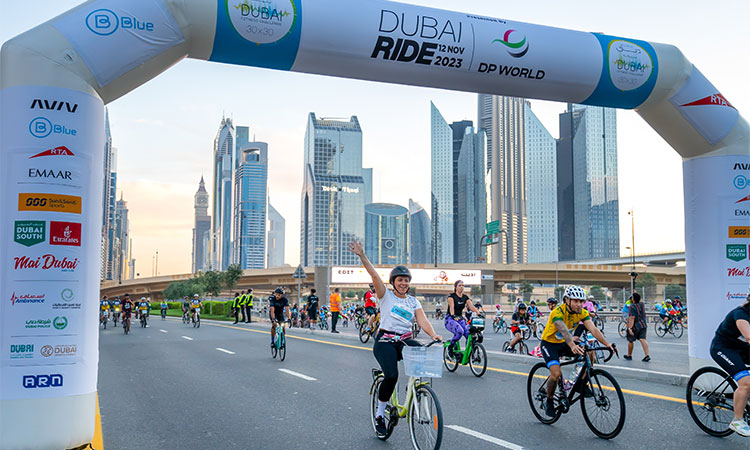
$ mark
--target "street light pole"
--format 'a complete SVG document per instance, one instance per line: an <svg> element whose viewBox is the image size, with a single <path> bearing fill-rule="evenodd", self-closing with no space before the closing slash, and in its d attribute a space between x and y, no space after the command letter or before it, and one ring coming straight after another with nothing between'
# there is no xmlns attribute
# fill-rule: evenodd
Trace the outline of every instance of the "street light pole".
<svg viewBox="0 0 750 450"><path fill-rule="evenodd" d="M632 262L631 269L631 296L635 291L634 283L637 275L635 271L635 266L634 235L634 210L632 209L627 212L631 217L631 248L630 246L631 252L631 264Z"/></svg>

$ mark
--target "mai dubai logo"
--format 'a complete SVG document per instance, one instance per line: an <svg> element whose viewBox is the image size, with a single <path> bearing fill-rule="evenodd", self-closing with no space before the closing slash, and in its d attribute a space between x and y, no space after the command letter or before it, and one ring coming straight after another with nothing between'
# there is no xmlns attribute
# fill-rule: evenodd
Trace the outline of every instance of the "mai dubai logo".
<svg viewBox="0 0 750 450"><path fill-rule="evenodd" d="M508 53L515 58L521 58L529 51L529 45L525 35L519 40L514 42L513 35L517 36L521 34L516 30L510 29L505 32L502 39L496 39L491 42L493 43L498 42L506 46Z"/></svg>

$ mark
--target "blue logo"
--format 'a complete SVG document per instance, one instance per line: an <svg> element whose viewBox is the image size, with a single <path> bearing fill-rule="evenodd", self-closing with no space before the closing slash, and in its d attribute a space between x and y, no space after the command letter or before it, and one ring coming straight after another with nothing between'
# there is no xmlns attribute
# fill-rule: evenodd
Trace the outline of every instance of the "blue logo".
<svg viewBox="0 0 750 450"><path fill-rule="evenodd" d="M89 30L98 35L103 36L109 36L116 32L120 28L141 31L154 31L154 26L153 22L139 20L135 17L127 16L120 17L112 11L107 9L99 9L91 12L86 18L86 25Z"/></svg>
<svg viewBox="0 0 750 450"><path fill-rule="evenodd" d="M737 175L734 179L733 181L734 187L741 190L747 188L750 183L750 178L748 178L742 175Z"/></svg>
<svg viewBox="0 0 750 450"><path fill-rule="evenodd" d="M51 374L49 375L23 375L23 387L29 389L37 388L58 387L63 387L63 375L59 374Z"/></svg>
<svg viewBox="0 0 750 450"><path fill-rule="evenodd" d="M76 136L78 130L74 129L70 129L63 125L54 124L49 120L43 117L39 117L32 119L29 125L29 130L31 135L37 138L44 138L52 134L58 134Z"/></svg>

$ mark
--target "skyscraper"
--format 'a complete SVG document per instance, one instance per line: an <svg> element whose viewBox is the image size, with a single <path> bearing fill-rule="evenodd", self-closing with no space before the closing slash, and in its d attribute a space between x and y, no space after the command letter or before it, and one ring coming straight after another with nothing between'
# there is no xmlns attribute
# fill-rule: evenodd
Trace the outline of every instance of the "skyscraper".
<svg viewBox="0 0 750 450"><path fill-rule="evenodd" d="M607 108L569 104L566 112L560 115L560 140L557 146L558 162L558 233L560 245L560 260L580 260L615 257L619 255L619 215L617 155L616 110Z"/></svg>
<svg viewBox="0 0 750 450"><path fill-rule="evenodd" d="M372 203L365 206L365 253L373 264L393 265L406 264L408 259L409 217L408 210L402 206L386 203Z"/></svg>
<svg viewBox="0 0 750 450"><path fill-rule="evenodd" d="M348 250L348 244L355 239L362 242L364 235L364 201L366 196L362 165L362 132L357 117L353 116L348 120L318 118L310 112L305 136L304 179L301 200L300 256L303 266L359 265L359 258Z"/></svg>
<svg viewBox="0 0 750 450"><path fill-rule="evenodd" d="M431 175L433 252L433 256L438 263L454 263L454 183L453 176L454 172L453 143L453 131L432 101L431 104Z"/></svg>
<svg viewBox="0 0 750 450"><path fill-rule="evenodd" d="M409 243L410 247L409 258L409 264L423 264L432 263L432 234L430 221L430 217L420 204L409 198Z"/></svg>
<svg viewBox="0 0 750 450"><path fill-rule="evenodd" d="M481 131L476 132L472 126L464 128L464 133L459 150L459 156L457 161L456 204L455 224L456 234L456 247L455 262L467 263L482 262L486 259L486 247L480 246L480 240L484 236L487 213L486 189L485 182L487 173L485 132Z"/></svg>
<svg viewBox="0 0 750 450"><path fill-rule="evenodd" d="M266 267L266 231L268 188L268 144L263 142L250 142L237 147L237 153L235 157L234 188L233 201L234 205L233 218L233 264L238 264L243 269L261 269Z"/></svg>
<svg viewBox="0 0 750 450"><path fill-rule="evenodd" d="M473 126L473 122L468 120L453 122L449 125L452 131L453 159L453 246L454 262L466 262L459 259L459 255L460 249L458 229L459 201L459 187L458 183L459 175L459 158L463 142L466 129Z"/></svg>
<svg viewBox="0 0 750 450"><path fill-rule="evenodd" d="M209 196L206 190L203 177L201 177L198 189L194 197L194 222L192 248L192 262L191 268L192 274L201 271L206 271L210 268L207 263L209 258L207 258L209 249L205 244L209 241L208 237L211 229L211 218L207 213L209 202Z"/></svg>
<svg viewBox="0 0 750 450"><path fill-rule="evenodd" d="M230 265L232 258L231 248L232 204L232 160L235 148L235 130L231 118L222 118L219 130L214 142L213 163L213 171L214 183L213 190L211 264L211 270L225 270Z"/></svg>
<svg viewBox="0 0 750 450"><path fill-rule="evenodd" d="M526 125L525 129L526 151L526 193L528 225L528 263L534 263L553 262L558 260L557 186L557 168L556 141L535 115L527 101L525 115Z"/></svg>
<svg viewBox="0 0 750 450"><path fill-rule="evenodd" d="M114 216L116 197L116 171L117 151L112 144L112 138L108 110L109 109L105 109L105 140L103 173L104 181L103 204L102 239L101 244L101 279L106 280L110 280L114 279L113 267L115 256L115 247L113 242L114 236Z"/></svg>
<svg viewBox="0 0 750 450"><path fill-rule="evenodd" d="M492 246L492 260L505 263L526 263L527 231L525 176L525 99L502 96L478 94L478 127L487 134L487 163L491 173L490 189L492 202L491 207L492 211L490 220L500 220L500 228L505 230L505 235L500 237L498 244Z"/></svg>
<svg viewBox="0 0 750 450"><path fill-rule="evenodd" d="M267 244L267 268L284 266L285 242L285 220L275 208L269 202L268 207L268 221Z"/></svg>
<svg viewBox="0 0 750 450"><path fill-rule="evenodd" d="M116 202L114 217L114 244L115 250L113 260L113 280L120 281L134 278L133 274L128 272L134 267L134 263L131 263L130 259L132 254L130 247L132 243L129 233L129 211L127 205L121 194L121 199Z"/></svg>

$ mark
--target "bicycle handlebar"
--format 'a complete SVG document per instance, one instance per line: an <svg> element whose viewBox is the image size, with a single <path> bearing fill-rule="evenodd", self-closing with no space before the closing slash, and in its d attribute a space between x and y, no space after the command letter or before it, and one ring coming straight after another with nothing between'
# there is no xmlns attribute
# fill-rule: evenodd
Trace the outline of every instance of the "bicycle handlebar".
<svg viewBox="0 0 750 450"><path fill-rule="evenodd" d="M612 347L613 348L598 346L600 347L590 347L587 345L583 345L584 351L588 352L589 351L605 351L609 352L609 357L604 358L603 362L607 362L612 359L612 358L616 353L619 360L619 353L615 344L613 342Z"/></svg>

